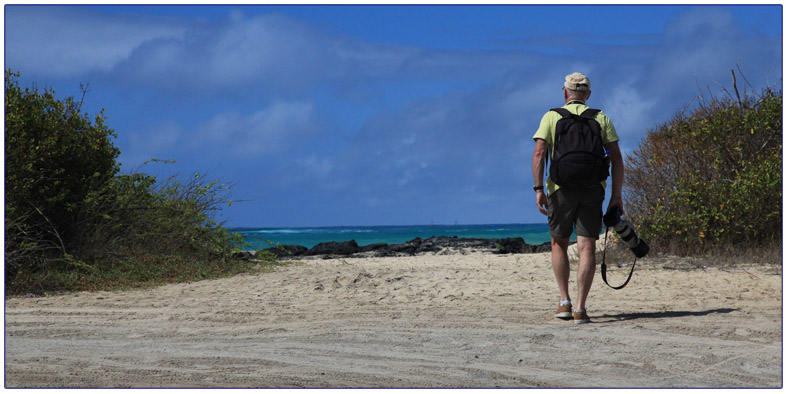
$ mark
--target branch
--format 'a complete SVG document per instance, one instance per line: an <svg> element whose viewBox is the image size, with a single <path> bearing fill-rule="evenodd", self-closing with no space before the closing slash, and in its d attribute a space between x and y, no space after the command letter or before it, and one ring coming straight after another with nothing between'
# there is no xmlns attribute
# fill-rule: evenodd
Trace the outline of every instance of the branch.
<svg viewBox="0 0 788 394"><path fill-rule="evenodd" d="M60 248L64 255L67 255L66 248L64 243L55 226L43 212L37 207L31 203L31 205L46 221L51 227L51 230L47 231L55 236L60 244Z"/></svg>
<svg viewBox="0 0 788 394"><path fill-rule="evenodd" d="M744 106L741 99L739 92L737 87L735 73L733 69L730 70L733 82L733 87L736 94L736 97L739 104L740 110L744 111Z"/></svg>

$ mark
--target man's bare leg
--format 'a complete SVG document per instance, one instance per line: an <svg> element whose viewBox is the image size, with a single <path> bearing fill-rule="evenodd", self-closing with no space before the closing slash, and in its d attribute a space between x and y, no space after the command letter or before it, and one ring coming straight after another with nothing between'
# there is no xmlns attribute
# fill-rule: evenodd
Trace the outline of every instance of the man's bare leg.
<svg viewBox="0 0 788 394"><path fill-rule="evenodd" d="M551 244L551 259L554 272L558 285L561 297L560 301L570 301L568 286L568 282L570 273L570 269L567 252L569 242L569 238L554 238L553 236Z"/></svg>
<svg viewBox="0 0 788 394"><path fill-rule="evenodd" d="M596 264L595 259L595 253L596 239L579 236L577 238L578 242L579 260L577 276L578 295L575 309L582 310L586 309L586 300L593 282Z"/></svg>

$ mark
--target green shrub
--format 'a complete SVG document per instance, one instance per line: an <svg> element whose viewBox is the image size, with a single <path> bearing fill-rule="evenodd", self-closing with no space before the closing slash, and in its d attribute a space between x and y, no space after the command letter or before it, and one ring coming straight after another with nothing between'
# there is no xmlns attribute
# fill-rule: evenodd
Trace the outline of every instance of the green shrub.
<svg viewBox="0 0 788 394"><path fill-rule="evenodd" d="M754 246L781 242L782 166L782 93L766 88L761 94L748 97L729 97L704 100L689 114L679 113L672 119L650 131L627 161L626 197L629 214L639 226L643 238L663 247L672 247L670 252L684 254L703 253L721 246L741 245Z"/></svg>
<svg viewBox="0 0 788 394"><path fill-rule="evenodd" d="M114 132L105 125L103 113L96 115L94 121L80 113L82 102L70 97L63 101L57 100L52 89L43 92L20 88L16 80L19 75L8 70L5 76L5 168L6 272L13 274L20 264L37 265L50 261L63 262L72 261L70 251L77 250L82 231L78 220L84 216L89 196L112 181L119 168L116 162L119 151L111 142Z"/></svg>
<svg viewBox="0 0 788 394"><path fill-rule="evenodd" d="M5 262L7 293L36 292L107 288L200 279L238 272L249 265L233 257L241 246L242 236L230 233L215 219L223 204L229 204L229 187L198 174L186 177L173 176L162 182L144 173L121 174L116 160L120 152L112 143L115 133L106 126L103 111L91 121L87 114L80 114L82 102L73 99L57 100L52 89L42 92L20 88L17 82L19 75L8 70L5 76L6 97Z"/></svg>

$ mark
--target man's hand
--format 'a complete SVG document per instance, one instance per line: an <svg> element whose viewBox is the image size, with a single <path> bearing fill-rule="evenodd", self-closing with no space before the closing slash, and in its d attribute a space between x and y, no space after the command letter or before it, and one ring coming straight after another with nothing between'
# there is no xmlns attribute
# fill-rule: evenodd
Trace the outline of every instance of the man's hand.
<svg viewBox="0 0 788 394"><path fill-rule="evenodd" d="M541 191L537 191L536 196L536 203L539 210L542 214L547 215L548 215L547 208L548 201L546 196L544 192L540 190Z"/></svg>
<svg viewBox="0 0 788 394"><path fill-rule="evenodd" d="M620 196L619 197L613 196L611 196L610 202L609 202L607 211L605 212L609 212L613 209L612 208L617 206L618 207L620 212L623 214L624 211L623 202Z"/></svg>

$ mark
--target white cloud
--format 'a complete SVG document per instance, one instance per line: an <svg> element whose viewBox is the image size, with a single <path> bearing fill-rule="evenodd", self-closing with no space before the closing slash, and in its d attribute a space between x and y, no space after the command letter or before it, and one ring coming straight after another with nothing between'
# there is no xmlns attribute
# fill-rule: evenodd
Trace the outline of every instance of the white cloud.
<svg viewBox="0 0 788 394"><path fill-rule="evenodd" d="M6 12L6 59L9 64L26 72L49 76L72 77L97 72L115 84L124 83L129 86L146 86L168 94L190 96L212 94L227 96L261 93L271 97L282 94L300 94L326 86L349 96L366 97L365 91L379 91L381 83L417 81L433 84L437 81L455 79L486 81L491 76L501 76L522 64L526 54L517 52L453 51L367 42L350 36L327 33L307 23L279 14L266 13L246 18L240 10L221 20L203 21L136 15L114 15L83 7L9 6Z"/></svg>
<svg viewBox="0 0 788 394"><path fill-rule="evenodd" d="M267 107L253 113L246 115L235 112L223 112L216 115L205 123L195 128L195 137L191 139L193 144L201 149L208 147L221 151L226 151L246 157L261 154L273 154L286 152L291 149L295 148L297 143L319 135L320 130L313 104L302 101L276 101Z"/></svg>
<svg viewBox="0 0 788 394"><path fill-rule="evenodd" d="M663 40L654 54L652 62L648 63L641 74L641 86L651 91L657 98L674 97L678 94L683 94L682 102L670 102L670 116L677 109L688 103L693 97L710 85L717 92L717 83L730 86L730 70L735 69L739 63L747 74L747 78L756 86L764 86L770 70L781 75L781 70L774 70L782 56L782 48L779 37L768 37L757 31L743 29L742 24L734 16L729 8L719 7L697 7L677 16L666 25Z"/></svg>
<svg viewBox="0 0 788 394"><path fill-rule="evenodd" d="M279 94L302 93L318 86L333 85L341 89L345 83L351 88L365 85L360 80L384 77L400 72L403 64L420 52L410 48L368 43L350 37L327 34L304 23L279 14L263 14L248 18L237 12L227 19L193 26L188 35L180 37L161 37L148 40L137 48L111 72L114 78L132 83L153 83L171 92L183 91L205 93L218 91L229 94L254 90L272 95Z"/></svg>
<svg viewBox="0 0 788 394"><path fill-rule="evenodd" d="M296 159L296 163L302 167L305 173L311 174L321 178L326 178L331 174L335 167L333 160L329 158L321 158L314 155L311 155Z"/></svg>
<svg viewBox="0 0 788 394"><path fill-rule="evenodd" d="M130 18L125 16L104 14L81 7L37 6L23 5L19 6L5 5L5 45L6 65L25 72L60 77L70 77L82 75L90 71L98 71L107 72L128 56L137 47L148 40L181 37L188 28L183 22L169 18Z"/></svg>
<svg viewBox="0 0 788 394"><path fill-rule="evenodd" d="M647 93L628 84L622 84L613 88L611 94L604 98L604 103L602 107L613 123L622 142L620 143L629 146L634 146L639 138L645 135L647 130L653 126L653 124L643 120L649 119L653 119L651 113L657 101L645 94Z"/></svg>

